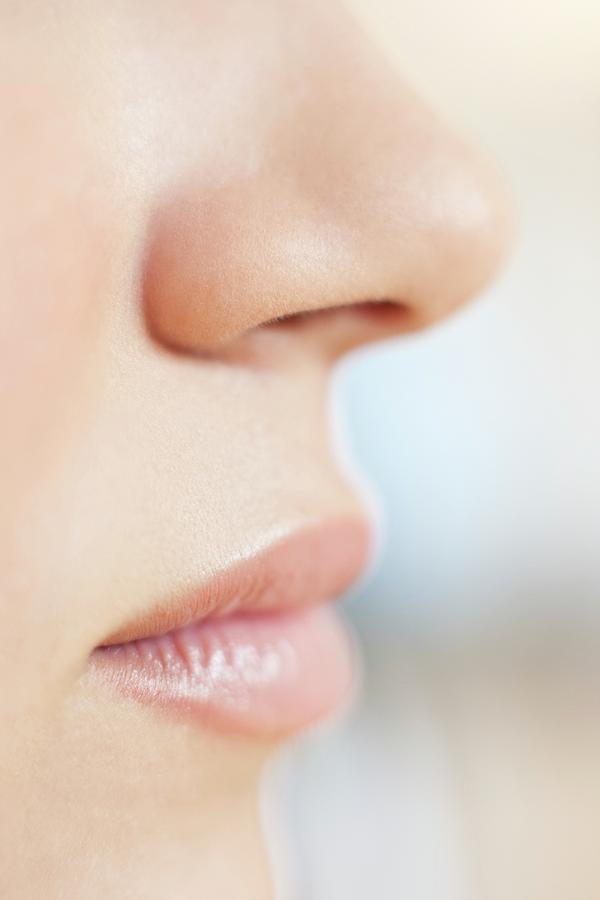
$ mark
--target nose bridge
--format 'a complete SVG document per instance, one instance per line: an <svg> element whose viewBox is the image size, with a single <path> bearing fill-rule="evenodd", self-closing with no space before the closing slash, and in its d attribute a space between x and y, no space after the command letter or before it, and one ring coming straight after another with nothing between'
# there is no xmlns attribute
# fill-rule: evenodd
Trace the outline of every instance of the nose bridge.
<svg viewBox="0 0 600 900"><path fill-rule="evenodd" d="M411 328L438 319L478 291L498 263L507 236L505 208L494 176L472 149L448 132L352 27L342 37L318 30L308 59L293 58L279 69L279 79L270 87L269 117L255 123L263 137L251 171L244 163L244 135L237 136L240 167L229 165L228 173L195 171L157 208L151 231L146 278L146 303L154 332L171 344L183 347L219 342L276 317L367 300L393 300L409 309Z"/></svg>

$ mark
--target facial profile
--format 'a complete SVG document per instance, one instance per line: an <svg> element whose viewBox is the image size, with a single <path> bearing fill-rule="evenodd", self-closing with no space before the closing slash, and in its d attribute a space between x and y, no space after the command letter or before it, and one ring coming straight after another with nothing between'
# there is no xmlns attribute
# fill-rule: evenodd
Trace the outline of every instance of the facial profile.
<svg viewBox="0 0 600 900"><path fill-rule="evenodd" d="M272 897L255 798L262 765L279 741L340 706L352 684L352 649L329 602L358 577L369 555L371 525L331 450L327 420L328 386L333 366L347 351L435 324L476 295L496 272L509 240L510 216L493 168L419 100L343 6L332 0L176 0L14 4L0 0L3 131L0 172L2 259L0 387L3 425L0 510L1 746L3 816L0 882L3 897L228 897Z"/></svg>

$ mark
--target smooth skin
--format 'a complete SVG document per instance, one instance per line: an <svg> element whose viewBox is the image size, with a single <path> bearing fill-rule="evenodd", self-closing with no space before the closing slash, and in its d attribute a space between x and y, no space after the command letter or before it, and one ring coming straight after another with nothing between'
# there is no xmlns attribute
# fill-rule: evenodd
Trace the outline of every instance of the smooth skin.
<svg viewBox="0 0 600 900"><path fill-rule="evenodd" d="M257 782L270 745L206 733L105 693L85 676L90 652L125 621L292 528L357 512L358 502L331 457L326 418L328 380L333 363L349 348L414 330L440 319L477 293L496 270L509 240L509 214L495 175L481 158L423 105L336 0L96 0L18 3L0 0L2 139L0 143L0 489L0 790L0 894L6 900L71 898L256 900L273 896L257 813ZM355 304L383 300L397 304L368 312Z"/></svg>

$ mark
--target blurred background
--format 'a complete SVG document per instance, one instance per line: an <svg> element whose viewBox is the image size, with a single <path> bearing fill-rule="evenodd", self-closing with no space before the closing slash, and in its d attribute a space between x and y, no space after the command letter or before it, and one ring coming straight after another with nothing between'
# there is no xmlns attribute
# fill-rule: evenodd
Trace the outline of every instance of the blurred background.
<svg viewBox="0 0 600 900"><path fill-rule="evenodd" d="M485 146L504 170L515 195L520 221L519 247L506 274L476 305L429 334L396 341L353 358L340 373L336 394L358 462L381 500L387 535L378 569L348 605L365 652L364 694L350 718L296 744L272 772L283 800L275 815L285 826L275 843L283 900L523 900L592 900L600 896L600 287L600 6L597 0L504 0L500 4L485 0L352 0L351 4L400 68L443 114Z"/></svg>

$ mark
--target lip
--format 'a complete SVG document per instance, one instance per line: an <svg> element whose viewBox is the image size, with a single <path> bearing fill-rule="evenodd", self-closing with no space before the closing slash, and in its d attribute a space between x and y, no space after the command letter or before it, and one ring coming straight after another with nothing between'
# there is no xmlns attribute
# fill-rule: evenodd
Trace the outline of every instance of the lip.
<svg viewBox="0 0 600 900"><path fill-rule="evenodd" d="M220 730L268 737L291 733L334 711L346 699L353 681L355 654L343 623L327 602L343 593L362 574L370 552L371 530L364 518L328 521L294 532L255 555L221 571L181 597L169 599L111 633L91 655L91 671L123 695L141 703L165 709L206 726Z"/></svg>

